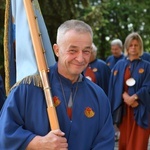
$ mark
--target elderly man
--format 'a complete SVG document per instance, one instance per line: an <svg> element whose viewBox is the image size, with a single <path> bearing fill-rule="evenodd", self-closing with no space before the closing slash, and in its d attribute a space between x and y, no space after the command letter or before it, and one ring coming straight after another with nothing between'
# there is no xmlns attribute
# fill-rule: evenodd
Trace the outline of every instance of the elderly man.
<svg viewBox="0 0 150 150"><path fill-rule="evenodd" d="M50 72L47 74L50 81L52 97L56 108L60 129L52 130L49 124L45 99L43 90L39 83L37 86L35 80L41 81L39 77L28 77L24 80L11 91L1 113L0 134L0 149L10 149L8 150L24 149L31 150L29 149L68 150L101 150L114 150L114 133L109 100L102 89L82 75L83 70L87 67L91 54L93 35L91 27L82 21L76 20L70 20L65 22L58 28L57 37L57 41L53 48L55 53L58 58L58 62L53 66L50 67Z"/></svg>
<svg viewBox="0 0 150 150"><path fill-rule="evenodd" d="M124 58L124 54L122 53L123 45L121 40L120 39L116 39L112 41L111 44L111 53L113 54L106 59L106 63L110 68L111 70L113 68L116 63L120 60Z"/></svg>

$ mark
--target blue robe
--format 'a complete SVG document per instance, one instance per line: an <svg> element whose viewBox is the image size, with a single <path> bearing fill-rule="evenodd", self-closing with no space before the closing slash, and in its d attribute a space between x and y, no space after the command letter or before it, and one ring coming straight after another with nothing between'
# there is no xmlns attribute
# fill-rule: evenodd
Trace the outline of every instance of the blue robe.
<svg viewBox="0 0 150 150"><path fill-rule="evenodd" d="M4 86L2 77L0 75L0 111L4 103L6 98Z"/></svg>
<svg viewBox="0 0 150 150"><path fill-rule="evenodd" d="M84 77L81 82L75 83L73 84L67 79L58 74L57 65L53 66L55 67L50 68L50 72L49 77L51 86L51 90L53 98L58 102L56 107L60 128L64 133L65 131L65 136L69 145L68 150L101 150L114 150L114 133L109 101L102 89ZM46 107L46 104L42 88L35 86L33 82L29 84L21 83L11 91L2 110L0 118L0 149L5 150L10 150L25 149L29 142L37 135L45 136L51 129L50 128ZM63 87L64 92L67 100L69 100L70 92L75 90L78 83L78 86L73 105L73 109L72 120L70 120L66 112L66 103L63 94L61 86L60 79L61 79Z"/></svg>
<svg viewBox="0 0 150 150"><path fill-rule="evenodd" d="M121 53L120 57L114 57L113 55L109 56L106 60L106 64L108 65L110 69L112 69L116 63L120 60L125 58L126 57L122 54Z"/></svg>
<svg viewBox="0 0 150 150"><path fill-rule="evenodd" d="M143 59L149 62L150 62L150 53L146 52L145 51L141 57Z"/></svg>
<svg viewBox="0 0 150 150"><path fill-rule="evenodd" d="M101 87L105 92L107 95L108 93L109 78L110 76L110 69L106 64L105 62L99 59L95 59L95 60L90 63L89 62L88 68L89 66L95 75L96 81L95 83ZM85 69L84 74L86 71Z"/></svg>
<svg viewBox="0 0 150 150"><path fill-rule="evenodd" d="M108 97L110 99L112 111L112 115L122 103L123 102L122 95L124 91L123 88L124 73L127 66L128 65L130 64L131 66L131 74L134 79L135 79L136 83L134 86L128 88L128 94L130 95L137 94L137 95L139 98L138 103L139 103L138 107L134 108L134 117L138 125L144 128L149 128L150 126L150 82L150 63L141 59L135 60L131 62L127 59L123 59L125 60L120 60L115 66L112 71L110 78L109 88Z"/></svg>

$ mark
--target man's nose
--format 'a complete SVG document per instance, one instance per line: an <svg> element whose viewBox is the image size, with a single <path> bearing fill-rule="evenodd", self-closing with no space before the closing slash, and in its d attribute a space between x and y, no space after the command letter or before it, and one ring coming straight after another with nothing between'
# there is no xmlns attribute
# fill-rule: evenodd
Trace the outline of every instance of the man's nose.
<svg viewBox="0 0 150 150"><path fill-rule="evenodd" d="M80 51L77 55L76 60L80 61L78 62L83 62L84 58L82 51Z"/></svg>

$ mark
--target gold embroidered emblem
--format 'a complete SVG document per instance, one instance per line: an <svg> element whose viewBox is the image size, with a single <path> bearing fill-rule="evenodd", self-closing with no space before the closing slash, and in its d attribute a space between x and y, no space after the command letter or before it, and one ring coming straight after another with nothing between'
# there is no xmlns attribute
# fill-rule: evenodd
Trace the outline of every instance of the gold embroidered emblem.
<svg viewBox="0 0 150 150"><path fill-rule="evenodd" d="M116 69L114 72L114 76L116 76L118 72Z"/></svg>
<svg viewBox="0 0 150 150"><path fill-rule="evenodd" d="M97 72L98 69L97 68L93 68L93 72Z"/></svg>
<svg viewBox="0 0 150 150"><path fill-rule="evenodd" d="M54 106L57 107L59 104L60 106L60 101L58 97L56 96L53 97Z"/></svg>
<svg viewBox="0 0 150 150"><path fill-rule="evenodd" d="M95 114L95 112L91 109L93 108L87 107L86 106L86 110L85 108L84 114L89 118L93 117Z"/></svg>
<svg viewBox="0 0 150 150"><path fill-rule="evenodd" d="M144 71L144 69L142 68L141 69L140 67L139 72L141 75Z"/></svg>

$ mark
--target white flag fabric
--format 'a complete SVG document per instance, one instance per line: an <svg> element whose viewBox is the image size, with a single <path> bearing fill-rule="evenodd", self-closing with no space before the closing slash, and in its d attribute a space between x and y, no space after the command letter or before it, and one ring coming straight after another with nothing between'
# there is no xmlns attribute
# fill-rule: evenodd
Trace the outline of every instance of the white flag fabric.
<svg viewBox="0 0 150 150"><path fill-rule="evenodd" d="M36 63L36 59L34 53L32 42L30 34L29 27L27 19L23 0L11 0L9 8L10 8L9 14L9 18L8 22L9 24L8 29L8 55L9 67L10 87L16 82L24 78L24 77L38 73L38 68ZM48 66L52 65L56 62L55 59L51 44L42 14L41 13L38 1L37 0L33 0L33 5L35 12L36 17L37 15L38 24L41 35L42 40L44 49L46 52L46 59Z"/></svg>

